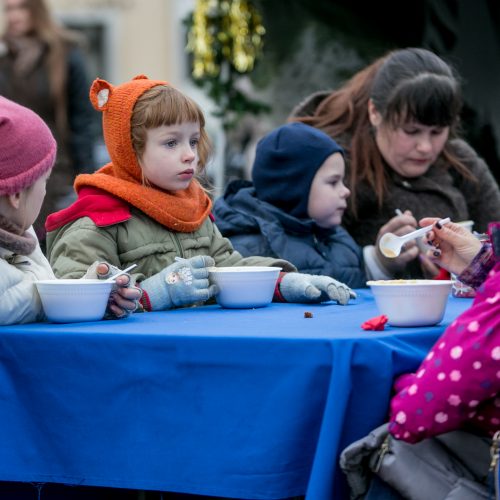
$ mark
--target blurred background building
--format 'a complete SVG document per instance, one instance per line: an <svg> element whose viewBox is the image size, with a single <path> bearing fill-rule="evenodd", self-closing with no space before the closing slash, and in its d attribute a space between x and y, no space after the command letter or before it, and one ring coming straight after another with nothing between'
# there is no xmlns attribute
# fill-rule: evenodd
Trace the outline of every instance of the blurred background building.
<svg viewBox="0 0 500 500"><path fill-rule="evenodd" d="M100 77L117 84L142 73L154 78L167 80L194 98L206 112L208 131L215 145L215 155L208 171L215 187L214 194L220 194L227 180L236 177L248 177L257 140L270 129L283 123L294 106L312 92L334 88L364 66L390 49L411 46L423 46L433 50L453 65L462 77L465 102L463 125L465 137L487 161L495 176L499 180L500 121L500 3L491 0L425 0L410 3L393 0L383 0L377 3L354 0L248 0L260 13L265 30L263 47L253 69L231 83L243 94L267 106L268 112L243 105L237 121L229 126L224 120L227 110L220 110L205 88L195 85L192 78L192 57L186 50L188 26L185 21L202 2L198 0L48 0L59 21L83 33L87 41L89 79ZM107 155L103 144L96 138L97 164L105 163ZM238 0L204 0L205 5L219 6Z"/></svg>

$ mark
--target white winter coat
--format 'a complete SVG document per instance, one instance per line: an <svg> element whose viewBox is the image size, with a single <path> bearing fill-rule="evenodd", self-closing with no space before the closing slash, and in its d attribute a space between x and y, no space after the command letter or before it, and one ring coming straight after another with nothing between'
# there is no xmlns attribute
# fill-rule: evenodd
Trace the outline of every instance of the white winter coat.
<svg viewBox="0 0 500 500"><path fill-rule="evenodd" d="M29 256L16 255L0 246L0 325L35 322L45 320L40 299L34 281L41 279L56 279L48 261L37 244L36 249ZM29 233L36 235L31 227Z"/></svg>

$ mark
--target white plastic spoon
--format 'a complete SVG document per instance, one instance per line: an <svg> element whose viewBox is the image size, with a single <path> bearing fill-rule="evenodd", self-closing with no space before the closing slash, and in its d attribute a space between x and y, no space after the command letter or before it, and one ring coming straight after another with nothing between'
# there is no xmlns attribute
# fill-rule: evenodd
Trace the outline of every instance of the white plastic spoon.
<svg viewBox="0 0 500 500"><path fill-rule="evenodd" d="M118 277L126 273L131 270L137 266L137 264L132 264L132 265L112 276L103 281L108 282L114 281L117 277Z"/></svg>
<svg viewBox="0 0 500 500"><path fill-rule="evenodd" d="M384 256L390 258L395 258L400 254L402 246L408 241L422 236L432 230L435 224L432 224L419 229L402 236L398 236L392 233L387 233L382 236L379 242L379 248ZM450 222L450 217L439 220L438 222L442 225Z"/></svg>

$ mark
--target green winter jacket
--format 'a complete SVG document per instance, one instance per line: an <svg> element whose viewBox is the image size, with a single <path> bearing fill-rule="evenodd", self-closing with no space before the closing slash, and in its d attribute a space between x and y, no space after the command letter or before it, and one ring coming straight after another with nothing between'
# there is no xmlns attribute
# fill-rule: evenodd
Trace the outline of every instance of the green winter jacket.
<svg viewBox="0 0 500 500"><path fill-rule="evenodd" d="M286 260L262 257L242 257L232 246L229 240L223 237L215 224L208 217L198 230L188 233L173 232L140 211L131 206L131 217L126 221L99 228L89 217L83 217L47 233L47 254L55 275L60 278L81 278L94 261L105 261L122 269L134 263L138 264L131 276L134 281L139 282L161 271L167 266L173 263L176 256L190 258L199 255L208 255L215 259L215 266L279 266L284 271L296 271L295 267Z"/></svg>

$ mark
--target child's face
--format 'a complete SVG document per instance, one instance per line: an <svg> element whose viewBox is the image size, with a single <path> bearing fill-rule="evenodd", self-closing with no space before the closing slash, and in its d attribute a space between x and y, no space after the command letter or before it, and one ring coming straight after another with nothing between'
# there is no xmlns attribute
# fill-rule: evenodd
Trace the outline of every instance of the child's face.
<svg viewBox="0 0 500 500"><path fill-rule="evenodd" d="M196 172L199 160L197 150L200 137L200 125L194 121L146 130L146 142L144 152L139 161L145 177L150 182L161 189L173 192L187 188Z"/></svg>
<svg viewBox="0 0 500 500"><path fill-rule="evenodd" d="M341 224L343 214L347 206L347 199L350 194L350 190L343 183L345 167L344 157L339 153L334 153L327 158L317 172L313 180L309 194L308 207L308 215L315 221L318 226L325 228L329 228Z"/></svg>

